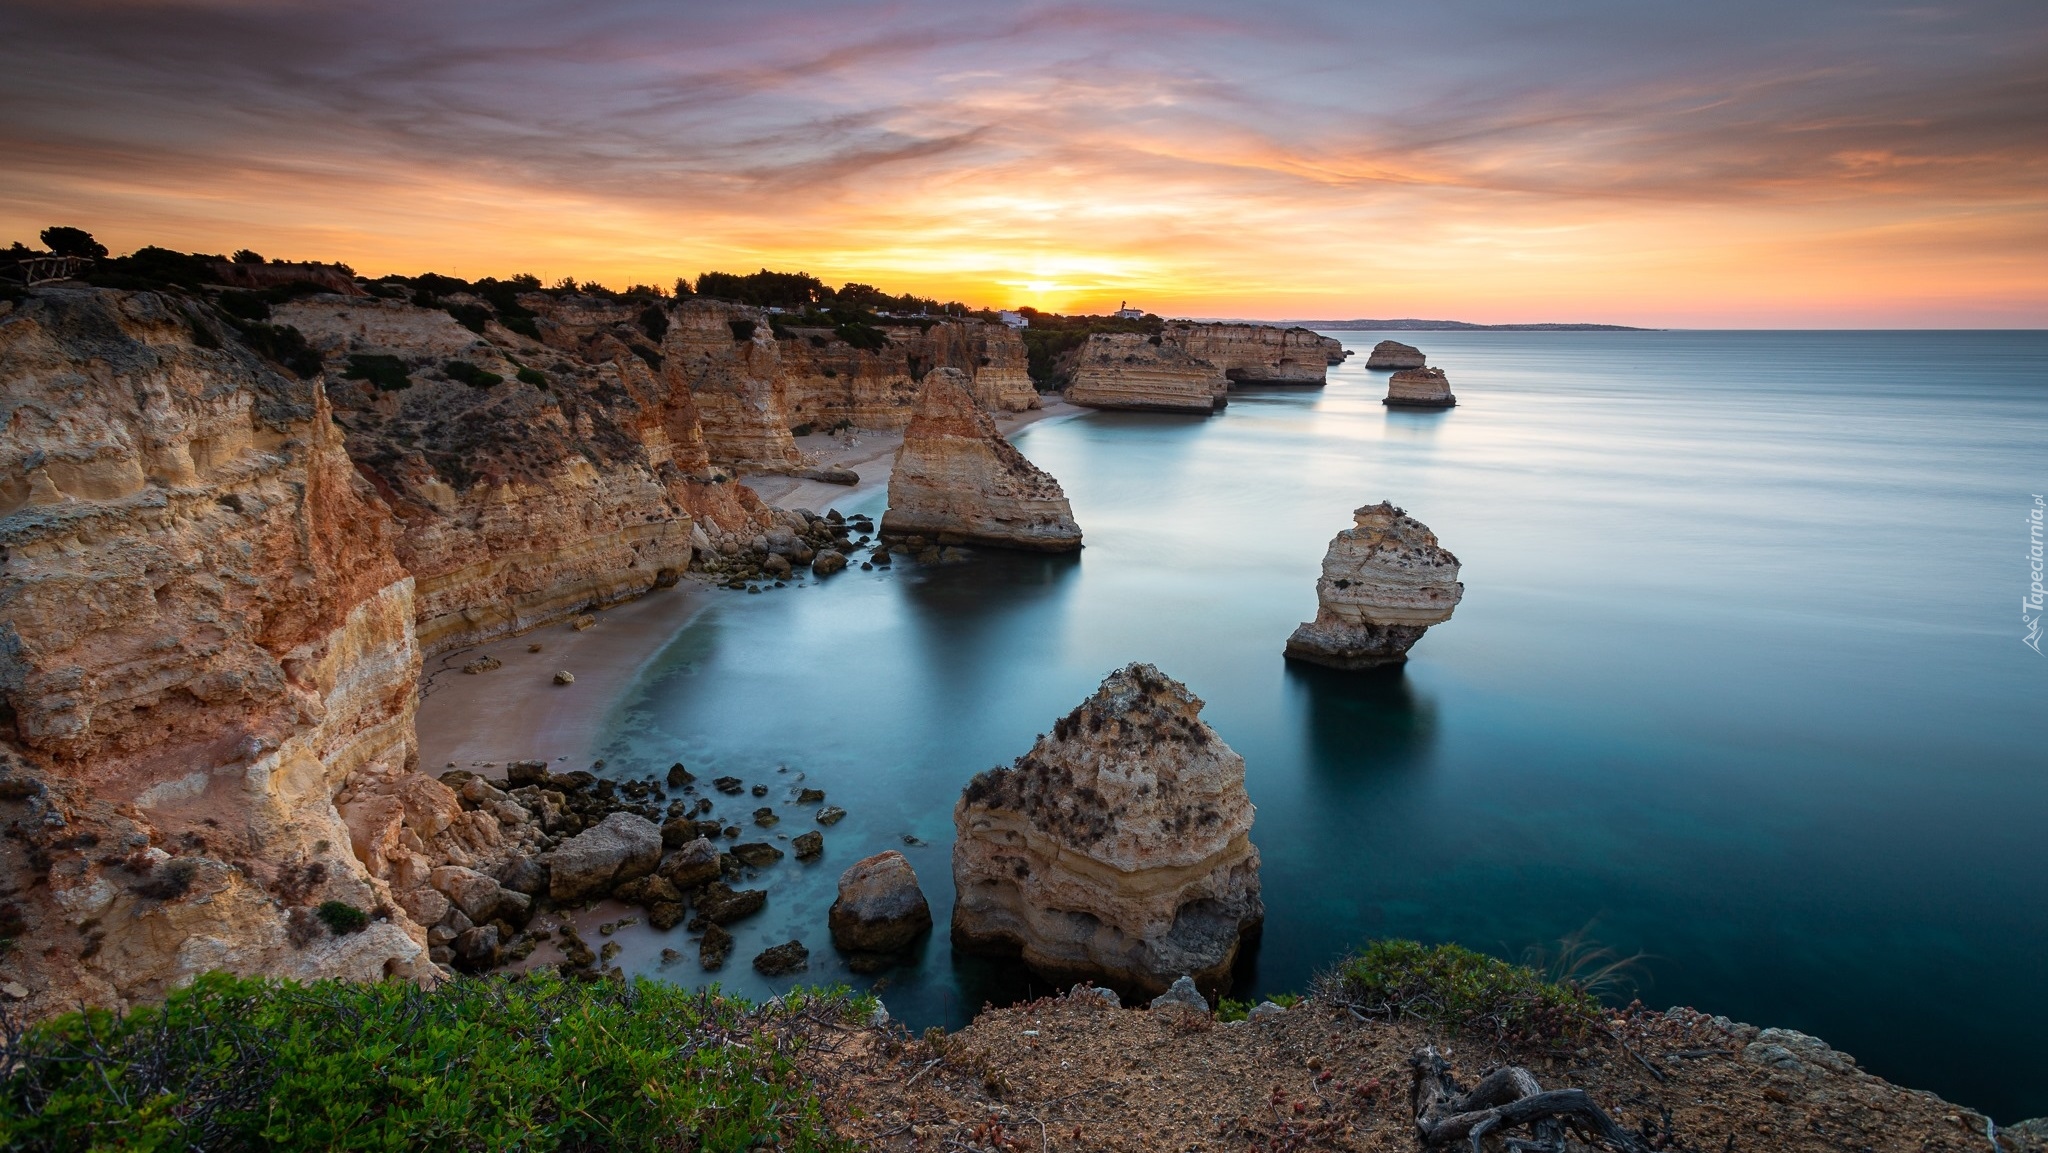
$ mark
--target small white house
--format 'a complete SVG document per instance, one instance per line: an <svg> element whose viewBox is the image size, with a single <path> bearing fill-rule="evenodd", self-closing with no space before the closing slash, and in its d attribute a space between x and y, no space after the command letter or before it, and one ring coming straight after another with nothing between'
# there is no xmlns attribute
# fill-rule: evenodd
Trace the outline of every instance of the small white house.
<svg viewBox="0 0 2048 1153"><path fill-rule="evenodd" d="M1019 329L1029 327L1028 318L1016 311L1002 310L997 313L998 320L1003 324L1010 327Z"/></svg>
<svg viewBox="0 0 2048 1153"><path fill-rule="evenodd" d="M1120 302L1121 306L1113 315L1118 319L1142 319L1145 314L1142 309L1133 308L1128 306L1128 301Z"/></svg>

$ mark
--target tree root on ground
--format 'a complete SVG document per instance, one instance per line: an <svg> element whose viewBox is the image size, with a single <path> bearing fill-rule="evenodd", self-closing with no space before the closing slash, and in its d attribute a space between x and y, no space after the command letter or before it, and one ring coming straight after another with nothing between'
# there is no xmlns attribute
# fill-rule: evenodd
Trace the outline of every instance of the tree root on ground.
<svg viewBox="0 0 2048 1153"><path fill-rule="evenodd" d="M1432 1047L1424 1047L1410 1058L1413 1081L1411 1097L1417 1129L1426 1150L1446 1149L1467 1142L1472 1153L1481 1153L1483 1140L1490 1135L1500 1136L1509 1153L1568 1153L1567 1131L1617 1153L1648 1153L1647 1147L1608 1116L1583 1089L1543 1090L1531 1072L1517 1065L1499 1068L1486 1075L1470 1092L1462 1091L1449 1074L1449 1063ZM1507 1136L1508 1129L1527 1128L1528 1137Z"/></svg>

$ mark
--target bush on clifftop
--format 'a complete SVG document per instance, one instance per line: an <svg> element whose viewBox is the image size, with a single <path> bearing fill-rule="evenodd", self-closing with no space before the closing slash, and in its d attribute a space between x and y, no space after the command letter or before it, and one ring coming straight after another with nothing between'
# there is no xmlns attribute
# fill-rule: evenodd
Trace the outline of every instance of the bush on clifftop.
<svg viewBox="0 0 2048 1153"><path fill-rule="evenodd" d="M99 1010L67 1014L0 1041L0 1148L32 1150L334 1150L845 1149L826 1129L818 1102L787 1054L795 1030L777 1027L802 1015L866 1014L873 1002L838 994L792 994L771 1011L722 996L644 980L571 982L551 974L451 980L428 992L402 982L366 984L248 980L213 974L170 996L164 1005L119 1016Z"/></svg>
<svg viewBox="0 0 2048 1153"><path fill-rule="evenodd" d="M1379 940L1343 962L1322 980L1319 992L1368 1016L1391 1020L1418 1019L1443 1028L1475 1029L1504 1041L1577 1045L1599 1024L1600 1004L1594 996L1569 982L1548 982L1532 968L1516 965L1452 944L1426 946L1411 940Z"/></svg>

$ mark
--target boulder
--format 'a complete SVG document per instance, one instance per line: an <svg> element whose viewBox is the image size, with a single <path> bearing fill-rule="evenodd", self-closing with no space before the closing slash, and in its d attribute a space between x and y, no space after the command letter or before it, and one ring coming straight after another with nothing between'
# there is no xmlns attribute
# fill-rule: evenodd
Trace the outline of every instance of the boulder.
<svg viewBox="0 0 2048 1153"><path fill-rule="evenodd" d="M824 844L822 834L814 830L799 835L790 842L795 855L799 860L812 860L822 855Z"/></svg>
<svg viewBox="0 0 2048 1153"><path fill-rule="evenodd" d="M667 770L666 783L669 788L680 788L690 785L696 780L695 776L688 771L682 762L676 762Z"/></svg>
<svg viewBox="0 0 2048 1153"><path fill-rule="evenodd" d="M677 890L686 892L699 886L718 879L720 874L719 851L708 838L700 836L662 857L658 867L658 874Z"/></svg>
<svg viewBox="0 0 2048 1153"><path fill-rule="evenodd" d="M831 575L843 570L847 564L847 558L843 553L829 548L817 553L812 562L812 571L819 576Z"/></svg>
<svg viewBox="0 0 2048 1153"><path fill-rule="evenodd" d="M569 685L574 683L575 679L574 674L567 670L559 670L553 674L553 683L557 685Z"/></svg>
<svg viewBox="0 0 2048 1153"><path fill-rule="evenodd" d="M556 901L576 901L605 894L622 882L651 873L661 861L662 839L660 828L643 817L627 812L613 812L593 827L570 838L547 855L550 878L549 895Z"/></svg>
<svg viewBox="0 0 2048 1153"><path fill-rule="evenodd" d="M1185 973L1215 992L1225 988L1242 943L1263 924L1258 852L1249 839L1254 812L1244 789L1244 761L1198 716L1203 702L1152 666L1135 663L1111 674L1088 700L1061 720L1012 766L983 772L970 781L955 809L953 942L956 952L1016 956L1041 975L1062 983L1080 978L1151 997Z"/></svg>
<svg viewBox="0 0 2048 1153"><path fill-rule="evenodd" d="M734 890L719 881L705 886L696 899L697 919L705 924L718 925L728 924L759 912L765 905L766 892L762 890Z"/></svg>
<svg viewBox="0 0 2048 1153"><path fill-rule="evenodd" d="M730 932L713 922L705 929L699 945L700 966L704 969L712 972L721 969L734 947L734 939Z"/></svg>
<svg viewBox="0 0 2048 1153"><path fill-rule="evenodd" d="M494 925L485 925L464 930L454 938L452 947L455 961L458 967L470 972L482 972L493 967L498 963L501 940L499 929Z"/></svg>
<svg viewBox="0 0 2048 1153"><path fill-rule="evenodd" d="M785 855L783 851L770 844L763 842L736 844L731 851L733 856L746 866L757 868L770 866L782 859Z"/></svg>
<svg viewBox="0 0 2048 1153"><path fill-rule="evenodd" d="M764 976L775 977L801 971L808 967L808 949L798 940L793 940L763 951L754 958L752 964L755 970Z"/></svg>
<svg viewBox="0 0 2048 1153"><path fill-rule="evenodd" d="M840 875L837 898L828 912L828 923L835 946L848 954L900 954L912 947L933 925L931 913L912 866L899 850L887 850L856 862Z"/></svg>
<svg viewBox="0 0 2048 1153"><path fill-rule="evenodd" d="M447 896L452 903L474 922L482 924L496 916L503 890L497 880L469 868L460 866L443 866L431 870L430 883L433 888Z"/></svg>
<svg viewBox="0 0 2048 1153"><path fill-rule="evenodd" d="M661 902L648 906L648 922L654 929L666 931L683 922L687 914L685 905L681 902Z"/></svg>
<svg viewBox="0 0 2048 1153"><path fill-rule="evenodd" d="M661 904L677 903L683 900L682 893L670 882L658 875L648 875L625 882L613 888L611 896L622 902L646 908Z"/></svg>
<svg viewBox="0 0 2048 1153"><path fill-rule="evenodd" d="M1166 991L1153 999L1148 1006L1152 1009L1173 1008L1189 1009L1205 1013L1209 1012L1210 1005L1189 975L1183 974L1177 978Z"/></svg>
<svg viewBox="0 0 2048 1153"><path fill-rule="evenodd" d="M1432 531L1387 502L1355 510L1353 527L1339 532L1328 547L1317 589L1319 605L1315 620L1303 623L1287 641L1284 654L1289 658L1342 669L1357 669L1402 662L1429 627L1449 619L1462 596L1458 558L1440 546Z"/></svg>

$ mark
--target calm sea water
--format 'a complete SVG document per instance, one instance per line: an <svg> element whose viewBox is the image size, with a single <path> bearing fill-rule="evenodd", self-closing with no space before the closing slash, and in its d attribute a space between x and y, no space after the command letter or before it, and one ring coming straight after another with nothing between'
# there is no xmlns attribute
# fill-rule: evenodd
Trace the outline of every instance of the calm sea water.
<svg viewBox="0 0 2048 1153"><path fill-rule="evenodd" d="M1101 413L1027 429L1017 445L1064 483L1089 546L1073 559L980 553L961 565L858 573L758 596L725 593L675 640L612 720L611 768L627 775L683 759L702 776L731 772L787 790L799 773L849 811L819 864L775 866L769 911L743 927L725 987L767 993L745 962L761 946L800 936L814 951L809 981L847 980L823 926L837 873L859 855L901 846L915 865L941 925L918 966L890 977L882 995L909 1022L960 1024L982 1003L1022 993L1018 975L949 954L951 804L971 773L1013 759L1116 665L1145 659L1206 699L1205 717L1246 759L1269 918L1243 993L1299 989L1348 948L1377 935L1451 941L1510 956L1579 930L1623 952L1645 952L1641 996L1818 1034L1884 1075L2014 1120L2048 1108L2048 725L2048 659L2021 645L2031 494L2048 492L2048 333L1403 333L1449 372L1462 406L1441 414L1387 411L1384 376L1359 367L1379 333L1334 333L1361 353L1321 390L1240 390L1215 418ZM1280 648L1315 606L1313 585L1326 544L1357 506L1385 498L1421 518L1462 561L1466 599L1395 672L1344 675L1289 666ZM621 960L647 972L672 940L636 943ZM785 836L811 828L807 809L783 803ZM703 980L692 958L663 971L680 981Z"/></svg>

